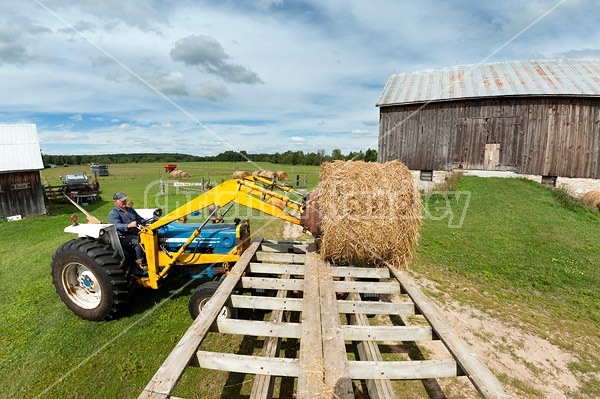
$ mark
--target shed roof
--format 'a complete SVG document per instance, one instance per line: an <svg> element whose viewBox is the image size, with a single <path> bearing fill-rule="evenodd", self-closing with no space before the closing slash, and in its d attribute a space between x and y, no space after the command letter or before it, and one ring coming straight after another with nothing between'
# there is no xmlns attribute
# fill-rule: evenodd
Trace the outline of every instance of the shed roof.
<svg viewBox="0 0 600 399"><path fill-rule="evenodd" d="M13 171L36 170L40 170L44 168L40 150L39 140L35 124L0 124L0 173Z"/></svg>
<svg viewBox="0 0 600 399"><path fill-rule="evenodd" d="M376 105L385 106L413 103L487 97L512 96L585 96L600 97L600 59L542 59L538 60L512 61L447 67L395 74L390 77Z"/></svg>

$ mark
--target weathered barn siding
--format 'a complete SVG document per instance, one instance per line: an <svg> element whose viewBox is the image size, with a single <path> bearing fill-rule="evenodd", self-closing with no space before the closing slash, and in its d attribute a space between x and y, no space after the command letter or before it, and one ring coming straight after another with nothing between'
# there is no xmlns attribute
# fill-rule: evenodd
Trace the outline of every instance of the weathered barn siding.
<svg viewBox="0 0 600 399"><path fill-rule="evenodd" d="M41 215L46 213L43 190L39 171L21 171L23 172L0 173L0 216L5 217L17 215L25 216L36 215Z"/></svg>
<svg viewBox="0 0 600 399"><path fill-rule="evenodd" d="M456 168L498 170L507 170L525 174L571 177L600 178L600 99L591 97L499 97L387 106L380 107L379 161L383 162L398 159L414 170L451 170Z"/></svg>

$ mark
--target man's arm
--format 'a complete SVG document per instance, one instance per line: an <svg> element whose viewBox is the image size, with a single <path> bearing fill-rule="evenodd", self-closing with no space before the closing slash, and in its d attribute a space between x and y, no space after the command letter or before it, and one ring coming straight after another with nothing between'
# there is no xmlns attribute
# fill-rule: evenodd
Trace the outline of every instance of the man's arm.
<svg viewBox="0 0 600 399"><path fill-rule="evenodd" d="M135 210L134 208L130 207L128 207L127 210L135 216L135 219L138 224L138 225L143 224L145 223L146 219L142 218Z"/></svg>

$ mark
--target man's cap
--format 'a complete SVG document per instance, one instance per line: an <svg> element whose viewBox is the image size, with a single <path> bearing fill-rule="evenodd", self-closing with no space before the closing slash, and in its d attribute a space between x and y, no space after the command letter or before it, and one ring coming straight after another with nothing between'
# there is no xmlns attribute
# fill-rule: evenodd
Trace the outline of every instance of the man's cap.
<svg viewBox="0 0 600 399"><path fill-rule="evenodd" d="M127 198L127 196L122 192L118 192L113 195L113 200L126 200Z"/></svg>

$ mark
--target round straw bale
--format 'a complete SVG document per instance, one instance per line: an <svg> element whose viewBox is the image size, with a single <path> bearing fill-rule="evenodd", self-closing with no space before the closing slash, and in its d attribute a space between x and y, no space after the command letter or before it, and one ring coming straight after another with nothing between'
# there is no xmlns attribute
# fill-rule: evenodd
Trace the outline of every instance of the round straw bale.
<svg viewBox="0 0 600 399"><path fill-rule="evenodd" d="M276 173L272 171L266 170L264 170L259 173L259 176L268 179L272 180L275 175L276 177Z"/></svg>
<svg viewBox="0 0 600 399"><path fill-rule="evenodd" d="M285 202L282 200L278 198L274 197L269 197L267 200L267 201L276 207L282 210L285 208Z"/></svg>
<svg viewBox="0 0 600 399"><path fill-rule="evenodd" d="M287 181L288 179L288 174L286 172L282 171L277 171L276 173L278 182L279 181Z"/></svg>
<svg viewBox="0 0 600 399"><path fill-rule="evenodd" d="M174 171L170 172L171 177L175 178L179 178L182 172L181 170L172 170Z"/></svg>
<svg viewBox="0 0 600 399"><path fill-rule="evenodd" d="M185 179L189 179L190 177L190 176L187 172L183 171L181 171L180 178Z"/></svg>
<svg viewBox="0 0 600 399"><path fill-rule="evenodd" d="M250 173L246 171L241 171L237 170L239 171L234 171L233 175L233 179L242 179L250 175Z"/></svg>
<svg viewBox="0 0 600 399"><path fill-rule="evenodd" d="M600 209L600 191L595 190L585 193L581 198L581 202L585 205L590 207L594 207Z"/></svg>
<svg viewBox="0 0 600 399"><path fill-rule="evenodd" d="M259 176L260 176L261 171L257 170L252 172L252 176L256 177Z"/></svg>
<svg viewBox="0 0 600 399"><path fill-rule="evenodd" d="M418 241L422 200L414 184L412 174L406 166L398 161L383 163L368 163L361 161L337 161L323 164L319 188L322 219L321 257L337 263L376 267L386 265L399 269L406 269Z"/></svg>

